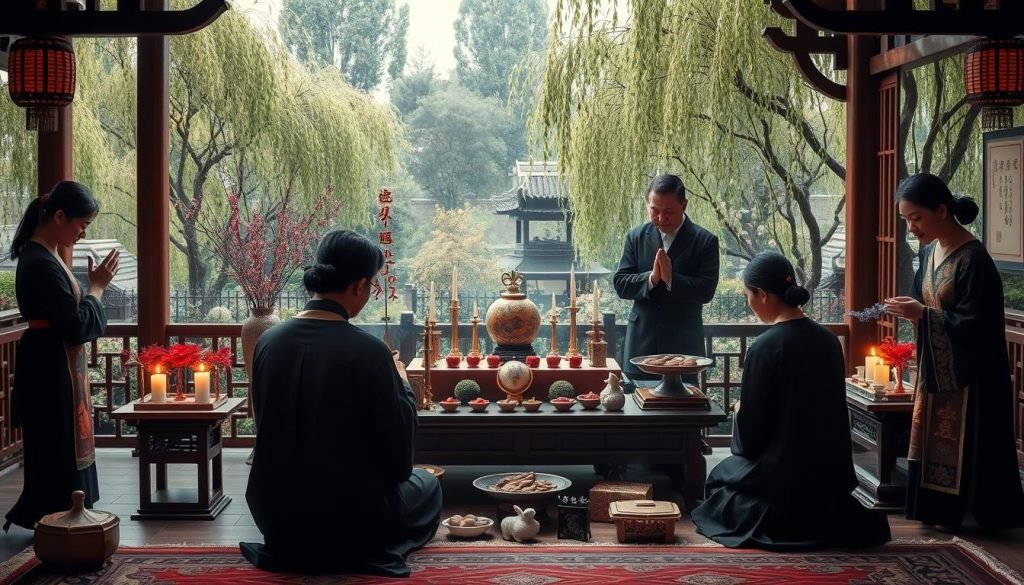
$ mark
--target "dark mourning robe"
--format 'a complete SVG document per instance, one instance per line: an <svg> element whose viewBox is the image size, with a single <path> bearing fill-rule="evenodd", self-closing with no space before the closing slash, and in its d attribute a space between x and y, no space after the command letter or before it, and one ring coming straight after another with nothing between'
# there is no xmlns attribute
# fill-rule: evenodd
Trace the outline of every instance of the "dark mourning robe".
<svg viewBox="0 0 1024 585"><path fill-rule="evenodd" d="M927 307L918 326L919 371L910 439L907 518L954 528L959 527L966 512L972 510L981 528L999 529L1024 526L1024 501L1014 445L1011 379L1005 337L1004 302L1000 275L982 243L973 240L952 251L940 264L934 261L934 243L922 249L912 294Z"/></svg>
<svg viewBox="0 0 1024 585"><path fill-rule="evenodd" d="M691 513L698 532L726 546L784 550L805 549L835 546L875 546L891 539L885 514L864 509L851 494L857 483L854 470L846 400L843 351L836 336L807 317L776 324L757 338L746 354L742 379L740 408L735 417L730 455L712 470L706 484L706 500Z"/></svg>
<svg viewBox="0 0 1024 585"><path fill-rule="evenodd" d="M42 516L71 508L71 492L78 490L85 492L85 503L89 508L100 497L95 463L91 407L89 403L88 378L83 344L99 337L107 326L103 306L95 297L81 294L79 286L61 260L40 244L30 240L18 260L15 284L19 310L30 326L19 340L12 398L13 424L22 428L23 445L24 489L14 507L7 513L5 529L11 523L31 529Z"/></svg>
<svg viewBox="0 0 1024 585"><path fill-rule="evenodd" d="M306 311L262 334L254 351L253 384L259 430L246 495L255 523L265 537L265 545L241 544L243 554L258 567L273 571L316 573L370 572L398 576L410 574L404 557L433 538L440 517L441 493L437 480L424 470L412 470L417 422L414 394L395 369L390 350L383 342L340 317L345 310L334 302L313 300L306 305Z"/></svg>

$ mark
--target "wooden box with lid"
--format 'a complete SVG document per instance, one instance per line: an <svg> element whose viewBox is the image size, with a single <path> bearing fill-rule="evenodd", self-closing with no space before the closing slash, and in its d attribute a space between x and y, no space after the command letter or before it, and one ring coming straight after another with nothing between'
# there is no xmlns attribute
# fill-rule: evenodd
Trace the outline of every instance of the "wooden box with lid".
<svg viewBox="0 0 1024 585"><path fill-rule="evenodd" d="M590 522L604 522L608 523L613 522L609 515L609 503L624 500L649 500L653 498L653 485L648 483L623 482L615 481L600 481L591 488L589 493L590 501Z"/></svg>
<svg viewBox="0 0 1024 585"><path fill-rule="evenodd" d="M615 525L617 538L620 543L647 541L657 541L667 543L673 543L675 539L674 531L676 522L681 516L680 510L674 502L646 500L613 501L609 506L608 513Z"/></svg>

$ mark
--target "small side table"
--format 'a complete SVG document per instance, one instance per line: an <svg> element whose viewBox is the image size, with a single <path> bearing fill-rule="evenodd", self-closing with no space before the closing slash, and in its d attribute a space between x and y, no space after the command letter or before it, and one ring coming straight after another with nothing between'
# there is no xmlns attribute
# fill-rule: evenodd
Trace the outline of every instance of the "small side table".
<svg viewBox="0 0 1024 585"><path fill-rule="evenodd" d="M120 407L110 415L113 420L121 419L137 427L140 502L137 514L131 516L131 520L168 519L195 520L213 520L232 500L223 493L222 452L221 423L244 404L244 398L230 398L220 407L208 411L184 410L137 411L133 402ZM167 487L167 464L193 464L197 466L197 489L172 489ZM150 465L156 465L156 486L153 490Z"/></svg>
<svg viewBox="0 0 1024 585"><path fill-rule="evenodd" d="M876 401L848 389L847 395L854 464L858 485L853 494L865 507L888 512L904 511L906 492L905 474L897 466L898 459L907 457L909 445L909 437L913 407L913 401Z"/></svg>

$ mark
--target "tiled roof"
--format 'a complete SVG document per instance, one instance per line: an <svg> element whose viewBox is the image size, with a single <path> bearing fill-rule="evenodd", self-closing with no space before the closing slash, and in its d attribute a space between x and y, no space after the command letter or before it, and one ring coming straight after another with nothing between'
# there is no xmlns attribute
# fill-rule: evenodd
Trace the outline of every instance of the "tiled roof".
<svg viewBox="0 0 1024 585"><path fill-rule="evenodd" d="M514 174L517 180L517 186L510 190L492 197L495 213L508 213L518 211L561 212L561 205L567 204L566 191L557 170L557 162L538 162L516 161Z"/></svg>

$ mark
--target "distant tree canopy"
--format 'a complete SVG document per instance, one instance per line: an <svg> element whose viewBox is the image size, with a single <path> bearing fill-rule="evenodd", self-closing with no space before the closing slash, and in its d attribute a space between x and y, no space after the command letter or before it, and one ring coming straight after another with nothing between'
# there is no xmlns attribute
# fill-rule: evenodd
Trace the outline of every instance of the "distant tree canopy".
<svg viewBox="0 0 1024 585"><path fill-rule="evenodd" d="M443 84L436 72L433 64L421 50L414 55L405 73L395 81L390 92L390 101L404 119L418 107L421 100L425 97L440 89Z"/></svg>
<svg viewBox="0 0 1024 585"><path fill-rule="evenodd" d="M585 256L604 257L622 243L607 237L643 220L642 190L651 175L657 172L681 173L694 200L689 213L722 235L723 251L742 259L768 247L776 247L794 261L801 282L814 289L822 279L822 251L842 222L845 199L841 196L827 218L816 218L811 203L811 193L842 193L845 176L845 105L825 98L804 83L790 57L772 50L760 34L764 26L787 25L762 3L743 0L633 0L627 21L600 0L562 0L556 4L553 38L540 79L537 109L531 118L540 156L556 155L568 183L577 243ZM931 124L923 134L932 154L950 158L943 166L955 171L965 151L955 147L963 123L970 125L969 108L942 105L942 92L963 92L963 82L951 68L922 71L934 92L907 101L902 118ZM822 70L843 81L825 62Z"/></svg>
<svg viewBox="0 0 1024 585"><path fill-rule="evenodd" d="M229 281L229 274L196 226L198 218L227 219L226 191L233 189L265 210L288 193L306 205L330 185L343 204L340 222L368 223L371 197L393 167L397 125L389 108L381 107L369 96L350 87L336 70L307 71L274 42L272 34L257 29L238 12L228 12L207 29L170 40L170 170L172 273L185 273L190 295L199 298L217 294ZM90 185L102 201L101 220L95 228L120 239L131 248L135 242L136 48L135 39L81 39L76 41L79 72L74 119L75 177ZM0 141L23 146L0 158L9 193L34 192L34 136L26 133L10 99L0 99Z"/></svg>
<svg viewBox="0 0 1024 585"><path fill-rule="evenodd" d="M507 110L494 98L484 99L463 87L452 86L420 99L419 106L407 119L410 148L408 168L420 185L446 209L459 208L465 199L472 197L488 197L503 188L511 161L503 137L508 131L509 122Z"/></svg>
<svg viewBox="0 0 1024 585"><path fill-rule="evenodd" d="M405 67L409 18L408 5L397 6L395 0L284 0L279 27L285 43L300 61L319 67L337 66L351 86L366 91L373 91L387 78L397 79Z"/></svg>
<svg viewBox="0 0 1024 585"><path fill-rule="evenodd" d="M454 52L457 62L457 73L460 84L475 91L485 97L497 97L503 104L507 103L509 94L509 79L513 69L529 51L542 51L547 43L548 9L544 0L462 0L459 7L459 16L455 23L456 46Z"/></svg>

